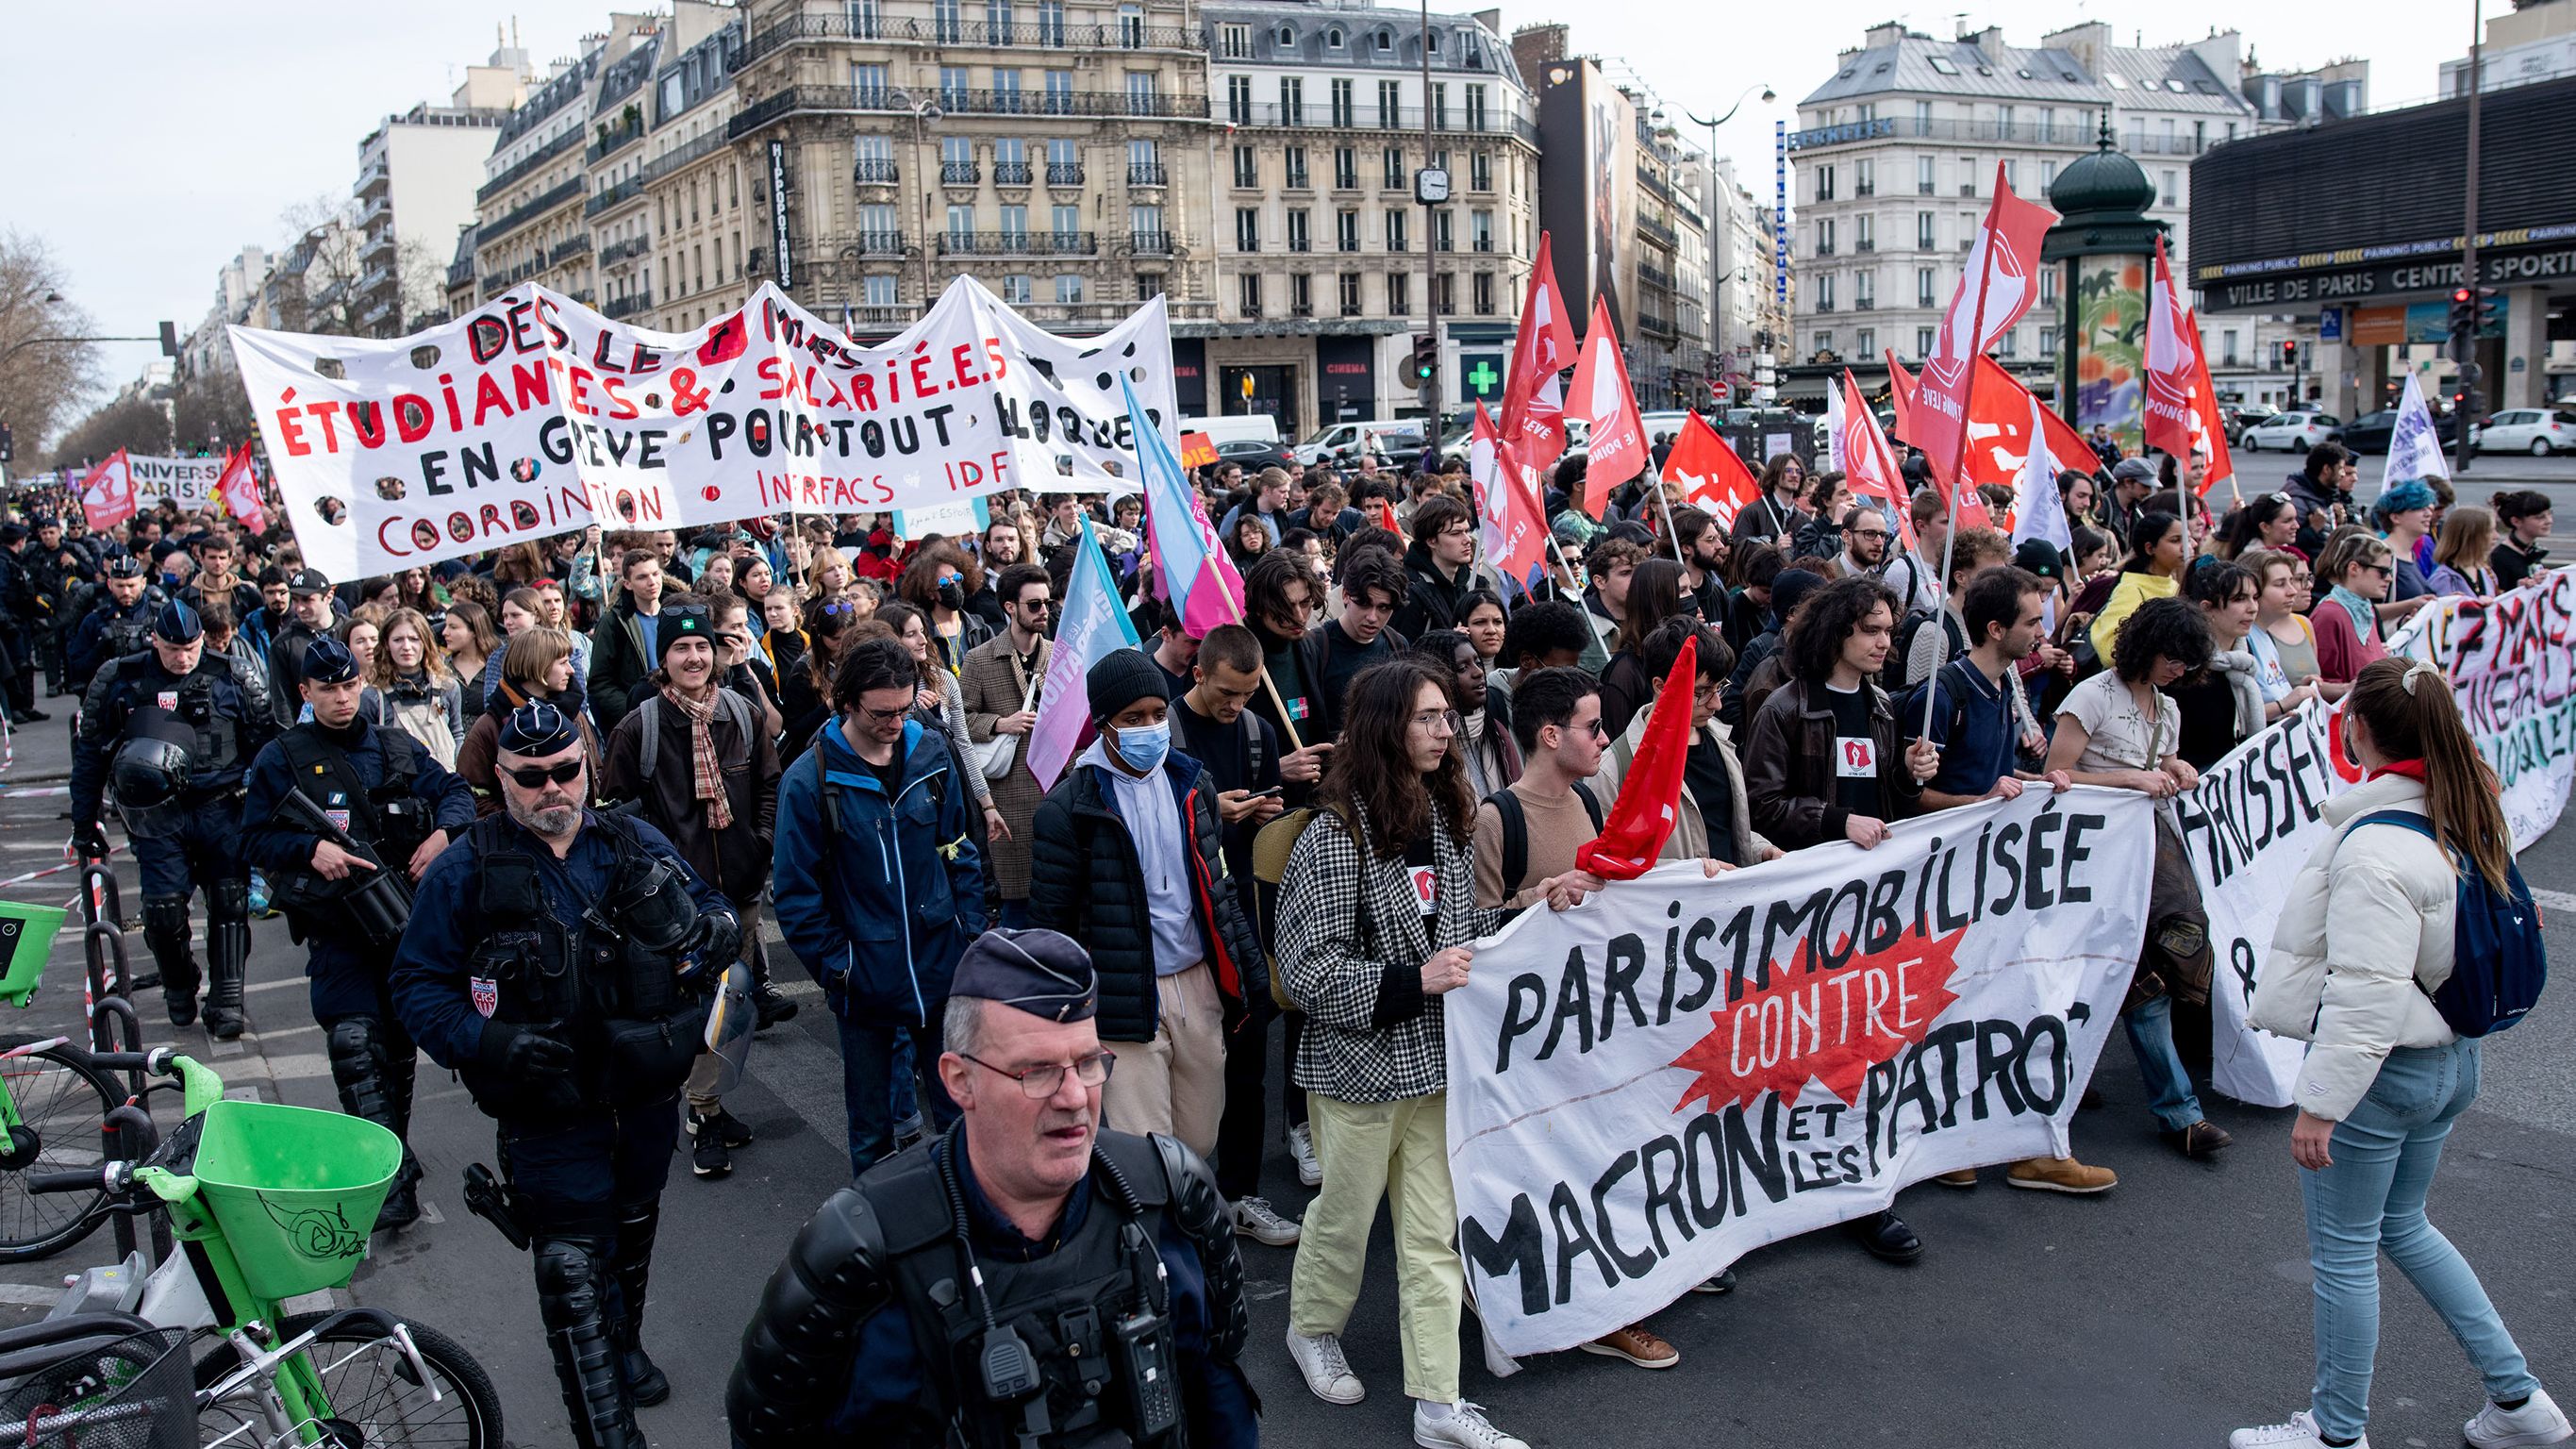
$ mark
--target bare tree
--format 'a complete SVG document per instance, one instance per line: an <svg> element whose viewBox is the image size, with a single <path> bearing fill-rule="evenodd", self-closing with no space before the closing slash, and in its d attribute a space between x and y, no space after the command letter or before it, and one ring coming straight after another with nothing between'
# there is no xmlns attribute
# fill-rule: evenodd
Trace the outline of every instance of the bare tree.
<svg viewBox="0 0 2576 1449"><path fill-rule="evenodd" d="M47 342L40 338L92 336L98 329L89 314L67 299L70 282L43 239L13 231L0 232L0 422L10 426L19 445L33 453L61 425L75 404L97 386L99 366L95 344Z"/></svg>
<svg viewBox="0 0 2576 1449"><path fill-rule="evenodd" d="M72 425L53 450L53 464L59 467L81 467L110 455L121 448L138 455L167 455L173 450L170 420L158 403L146 398L132 397L108 403Z"/></svg>
<svg viewBox="0 0 2576 1449"><path fill-rule="evenodd" d="M276 293L274 323L280 330L331 335L364 336L368 331L361 325L362 299L358 283L365 269L358 263L364 235L346 223L347 197L328 193L289 207L280 217L291 239L271 274Z"/></svg>
<svg viewBox="0 0 2576 1449"><path fill-rule="evenodd" d="M253 438L257 425L239 371L227 360L209 370L188 372L180 379L172 401L172 431L179 446L217 445L227 450Z"/></svg>

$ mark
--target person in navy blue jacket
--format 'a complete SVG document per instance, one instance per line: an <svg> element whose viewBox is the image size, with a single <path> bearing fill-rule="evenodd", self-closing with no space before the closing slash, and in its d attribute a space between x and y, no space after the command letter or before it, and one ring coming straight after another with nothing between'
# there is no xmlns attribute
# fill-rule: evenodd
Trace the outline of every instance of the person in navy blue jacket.
<svg viewBox="0 0 2576 1449"><path fill-rule="evenodd" d="M780 781L774 842L774 907L784 938L825 990L827 1004L839 1020L853 1177L895 1149L895 1076L912 1077L938 1128L955 1121L956 1109L934 1076L923 1075L939 1053L937 1026L960 954L984 929L981 861L969 821L974 802L945 736L908 718L919 683L918 665L900 641L878 638L857 644L837 667L832 701L836 717Z"/></svg>

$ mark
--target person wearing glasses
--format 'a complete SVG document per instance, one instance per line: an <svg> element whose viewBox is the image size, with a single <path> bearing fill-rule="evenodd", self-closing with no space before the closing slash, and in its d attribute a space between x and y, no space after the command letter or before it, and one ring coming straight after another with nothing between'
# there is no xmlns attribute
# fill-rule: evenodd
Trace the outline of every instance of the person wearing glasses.
<svg viewBox="0 0 2576 1449"><path fill-rule="evenodd" d="M1026 737L1036 721L1035 685L1044 679L1053 654L1049 633L1053 607L1053 586L1044 566L1022 562L1003 569L997 587L1006 621L1003 630L967 654L958 681L969 740L977 746L989 746L998 736L1016 738L1008 768L998 775L988 775L989 797L1002 828L988 831L988 849L1000 924L1013 927L1028 925L1031 823L1045 792L1037 783L1027 759Z"/></svg>
<svg viewBox="0 0 2576 1449"><path fill-rule="evenodd" d="M1402 561L1408 581L1407 598L1392 623L1398 634L1416 640L1433 631L1458 627L1465 615L1469 595L1473 590L1477 526L1466 504L1452 495L1435 494L1417 506L1408 524L1411 541Z"/></svg>
<svg viewBox="0 0 2576 1449"><path fill-rule="evenodd" d="M1102 1100L1118 1062L1098 1038L1096 973L1082 946L1055 931L994 929L965 950L943 1018L939 1072L960 1118L927 1149L893 1159L826 1200L797 1236L755 1310L725 1397L732 1442L746 1449L852 1449L873 1445L1186 1443L1198 1449L1253 1449L1259 1439L1255 1398L1237 1361L1249 1329L1242 1267L1215 1183L1201 1157L1167 1135L1140 1136L1102 1127ZM1005 1399L980 1367L1001 1343L1022 1348L1030 1392ZM1167 1401L1169 1423L1146 1407Z"/></svg>
<svg viewBox="0 0 2576 1449"><path fill-rule="evenodd" d="M712 970L740 951L742 921L714 883L695 874L661 831L639 819L589 809L591 754L575 718L542 700L515 708L500 725L497 758L506 811L479 821L440 854L421 878L388 978L400 1023L440 1067L458 1071L478 1108L495 1119L504 1216L531 1246L540 1312L562 1390L573 1444L589 1449L642 1444L633 1409L667 1400L670 1384L640 1338L662 1193L680 1132L679 1093L698 1055Z"/></svg>
<svg viewBox="0 0 2576 1449"><path fill-rule="evenodd" d="M1841 551L1837 561L1841 577L1879 577L1887 567L1893 532L1888 516L1875 504L1848 505L1841 514L1842 524L1839 533Z"/></svg>
<svg viewBox="0 0 2576 1449"><path fill-rule="evenodd" d="M2310 617L2315 635L2317 663L2321 677L2331 684L2348 685L2366 665L2386 655L2376 607L2388 597L2394 578L2394 552L2386 541L2359 529L2334 535L2319 554L2314 577L2328 585L2327 597L2317 603Z"/></svg>

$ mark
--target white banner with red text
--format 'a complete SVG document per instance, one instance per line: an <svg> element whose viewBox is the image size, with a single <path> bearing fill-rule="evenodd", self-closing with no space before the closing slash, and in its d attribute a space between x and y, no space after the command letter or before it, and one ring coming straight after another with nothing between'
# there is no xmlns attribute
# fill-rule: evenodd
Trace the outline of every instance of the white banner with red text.
<svg viewBox="0 0 2576 1449"><path fill-rule="evenodd" d="M885 344L861 346L765 284L743 308L683 334L627 326L542 287L515 288L459 319L402 339L372 340L228 329L293 528L309 562L335 580L373 575L586 527L686 529L779 513L838 514L928 508L1011 487L1111 492L1132 486L1134 448L1120 382L1131 385L1169 441L1177 436L1167 308L1159 297L1099 336L1061 337L1020 316L972 278L958 277L918 322Z"/></svg>
<svg viewBox="0 0 2576 1449"><path fill-rule="evenodd" d="M2212 991L2212 1085L2221 1093L2258 1106L2287 1107L2305 1046L2244 1025L2290 883L2329 832L2321 812L2326 801L2365 777L2342 747L2338 708L2313 704L2250 740L2203 774L2200 786L2175 801L2177 823L2201 886L2216 960ZM2576 772L2576 568L2542 574L2494 600L2439 597L2419 610L2388 641L2389 652L2441 666L2470 730L2500 781L2504 812L2518 849L2527 848L2554 826L2565 807Z"/></svg>
<svg viewBox="0 0 2576 1449"><path fill-rule="evenodd" d="M2143 932L2153 848L2149 799L2131 792L2082 787L2057 795L2043 790L1904 823L1874 851L1836 843L1709 879L1696 862L1668 865L1562 913L1534 908L1476 948L1468 985L1446 996L1448 1144L1466 1272L1487 1330L1507 1354L1559 1351L1647 1317L1755 1248L1886 1208L1899 1189L1940 1172L2068 1151L2067 1130L2119 1009Z"/></svg>
<svg viewBox="0 0 2576 1449"><path fill-rule="evenodd" d="M223 457L158 457L130 456L128 462L138 506L151 507L166 499L184 511L210 509L220 505L215 489L227 459Z"/></svg>

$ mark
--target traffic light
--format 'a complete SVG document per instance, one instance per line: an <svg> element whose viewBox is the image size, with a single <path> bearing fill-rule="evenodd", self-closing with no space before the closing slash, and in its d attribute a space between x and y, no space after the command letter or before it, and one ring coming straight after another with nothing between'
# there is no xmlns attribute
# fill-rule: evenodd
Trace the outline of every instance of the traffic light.
<svg viewBox="0 0 2576 1449"><path fill-rule="evenodd" d="M2294 339L2284 339L2281 343L2281 364L2284 369L2295 371L2298 365L2298 342Z"/></svg>
<svg viewBox="0 0 2576 1449"><path fill-rule="evenodd" d="M1416 334L1413 339L1411 375L1418 388L1430 385L1436 380L1439 351L1437 338L1429 334Z"/></svg>
<svg viewBox="0 0 2576 1449"><path fill-rule="evenodd" d="M2471 331L2475 324L2477 308L2475 290L2466 286L2454 288L2450 295L2448 333L2455 337Z"/></svg>
<svg viewBox="0 0 2576 1449"><path fill-rule="evenodd" d="M2499 324L2497 289L2489 287L2475 288L2474 313L2474 328L2477 333L2482 334Z"/></svg>

